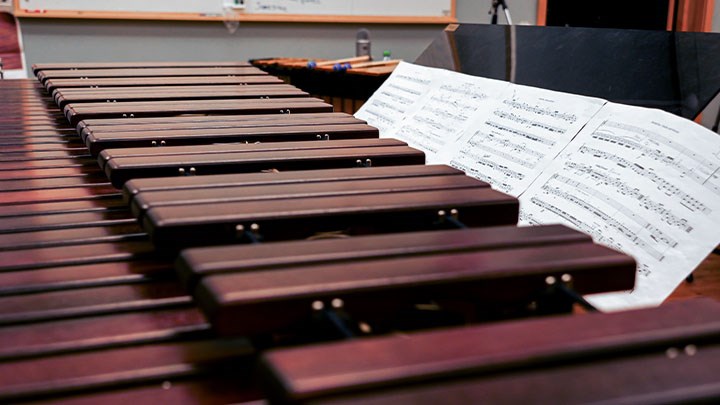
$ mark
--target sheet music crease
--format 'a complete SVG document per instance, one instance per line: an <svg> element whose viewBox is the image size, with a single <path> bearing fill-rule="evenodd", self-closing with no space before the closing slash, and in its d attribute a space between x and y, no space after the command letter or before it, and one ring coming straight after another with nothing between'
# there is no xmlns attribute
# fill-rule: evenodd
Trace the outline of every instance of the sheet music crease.
<svg viewBox="0 0 720 405"><path fill-rule="evenodd" d="M606 294L587 298L593 303L607 310L660 304L689 273L717 246L720 221L720 196L717 192L720 163L720 141L714 133L690 121L662 111L609 103L586 126L559 156L521 196L521 222L529 224L562 222L588 233L599 243L612 247L631 255L639 262L636 288L630 293Z"/></svg>
<svg viewBox="0 0 720 405"><path fill-rule="evenodd" d="M426 152L428 163L445 163L461 169L470 175L488 182L496 189L521 199L520 225L563 223L592 235L595 241L634 256L638 263L637 283L634 291L587 297L602 310L616 310L660 304L676 287L720 242L720 136L691 121L659 110L615 104L600 99L557 92L403 63L356 116L379 128L382 137L396 137Z"/></svg>

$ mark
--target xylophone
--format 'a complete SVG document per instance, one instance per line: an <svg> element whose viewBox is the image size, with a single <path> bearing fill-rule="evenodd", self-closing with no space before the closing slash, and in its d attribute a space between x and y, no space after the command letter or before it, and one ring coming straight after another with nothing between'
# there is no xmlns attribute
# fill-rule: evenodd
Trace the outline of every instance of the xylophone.
<svg viewBox="0 0 720 405"><path fill-rule="evenodd" d="M300 360L287 360L283 351L269 352L255 369L261 354L268 349L346 338L389 356L383 342L430 328L443 328L429 347L419 339L416 354L457 343L456 334L468 329L466 350L479 332L460 326L490 321L570 312L581 294L628 289L634 284L635 264L630 257L594 244L588 236L561 226L516 228L518 201L448 166L425 166L423 153L393 139L378 139L375 129L242 63L91 64L42 64L33 67L39 80L0 81L2 112L0 123L0 396L1 402L49 400L71 403L125 402L222 403L269 399L284 401L314 400L311 395L287 393L283 382L308 379L321 384L324 399L329 392L367 395L367 387L398 387L398 381L445 381L466 371L417 377L402 363L393 377L377 371L371 385L359 379L334 386L331 373L369 375L367 370L351 371L361 360L363 349L343 349L342 342L299 349ZM526 351L537 331L560 327L581 332L589 324L610 324L585 340L610 335L616 318L598 314L592 318L574 317L475 327L505 343L513 331L522 344L504 347L509 354L486 365L469 364L471 370L535 370L537 354ZM718 330L704 320L684 338L696 345L713 340ZM648 340L627 338L637 345L606 344L613 353L627 354ZM668 343L651 330L671 327L645 322L653 349ZM712 310L703 307L668 314L673 320ZM335 367L311 366L307 359L339 359ZM309 376L292 368L300 363L322 372ZM560 354L566 333L556 333L554 347ZM471 357L481 363L493 353L489 345L486 352ZM447 359L463 363L460 350ZM571 349L558 362L577 354Z"/></svg>
<svg viewBox="0 0 720 405"><path fill-rule="evenodd" d="M401 60L389 60L371 61L369 56L360 56L332 60L320 59L292 58L279 58L257 59L251 61L252 65L257 67L292 84L333 105L335 111L353 114L360 108L390 75Z"/></svg>

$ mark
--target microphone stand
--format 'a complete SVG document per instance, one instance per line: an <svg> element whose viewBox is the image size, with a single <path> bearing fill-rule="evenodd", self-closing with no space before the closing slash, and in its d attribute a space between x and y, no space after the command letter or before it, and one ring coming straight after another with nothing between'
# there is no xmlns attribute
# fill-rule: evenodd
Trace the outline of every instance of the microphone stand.
<svg viewBox="0 0 720 405"><path fill-rule="evenodd" d="M498 7L502 6L508 25L512 25L513 24L507 4L505 0L493 0L492 3L491 9L489 13L492 15L491 20L491 24L498 24Z"/></svg>

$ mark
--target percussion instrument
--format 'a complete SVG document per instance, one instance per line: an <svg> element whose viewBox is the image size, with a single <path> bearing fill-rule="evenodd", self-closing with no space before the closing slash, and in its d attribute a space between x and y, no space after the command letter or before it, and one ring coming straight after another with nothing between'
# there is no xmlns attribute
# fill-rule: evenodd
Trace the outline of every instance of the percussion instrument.
<svg viewBox="0 0 720 405"><path fill-rule="evenodd" d="M588 306L579 294L632 289L635 275L634 259L593 243L585 234L560 226L517 228L518 201L448 166L425 166L423 153L394 139L377 139L377 130L348 115L332 112L332 107L241 63L38 64L32 68L44 85L31 81L0 82L0 208L0 400L46 400L95 403L101 401L242 402L261 398L298 401L330 398L327 392L347 401L373 387L406 390L381 395L409 395L404 381L437 381L441 390L474 390L478 369L484 384L492 370L509 370L546 352L564 358L582 352L576 364L606 350L625 353L635 347L618 339L594 345L617 327L638 318L637 333L662 346L648 314L566 316L496 325L488 321L571 312L575 302ZM703 312L683 338L689 341L715 332L703 329L715 308L705 304L667 315L673 319ZM447 367L429 374L406 358L397 333L413 333L406 352L422 351ZM255 373L254 364L266 349L322 341L322 346L269 352L263 358L264 373ZM293 350L302 359L343 359L327 368L316 364L297 370ZM486 330L489 342L506 343L504 359L492 358L494 347L481 342ZM395 362L398 368L391 376L370 369ZM563 345L575 338L588 350L563 350ZM533 378L539 359L530 367L520 366L523 378ZM472 376L458 388L447 382L454 375ZM343 382L321 373L366 376ZM365 353L377 347L377 363L363 363ZM533 346L531 336L551 330L541 345ZM258 381L263 375L270 390L262 394ZM460 355L466 348L470 360L465 367ZM341 338L358 338L346 343L326 343ZM458 348L455 352L433 351L446 346ZM413 332L446 327L438 332ZM595 334L587 331L605 323Z"/></svg>

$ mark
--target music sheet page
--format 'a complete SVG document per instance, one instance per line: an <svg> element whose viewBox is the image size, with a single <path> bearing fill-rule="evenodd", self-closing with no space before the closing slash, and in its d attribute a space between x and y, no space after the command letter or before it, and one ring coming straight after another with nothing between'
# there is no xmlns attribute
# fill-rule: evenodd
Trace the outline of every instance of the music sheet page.
<svg viewBox="0 0 720 405"><path fill-rule="evenodd" d="M496 189L516 197L529 186L532 182L580 130L600 109L607 101L600 99L563 93L520 85L512 85L481 114L477 114L469 123L451 153L450 165L463 170L469 175L490 183Z"/></svg>
<svg viewBox="0 0 720 405"><path fill-rule="evenodd" d="M407 142L411 146L423 150L426 154L426 163L430 164L447 162L447 152L457 141L462 129L472 117L488 108L503 91L511 85L507 82L446 71L439 71L435 78L434 82L425 95L419 99L413 113L409 115L397 125L388 131L387 135Z"/></svg>
<svg viewBox="0 0 720 405"><path fill-rule="evenodd" d="M442 70L401 62L395 69L392 74L354 115L357 119L365 120L368 124L378 128L382 137L392 136L389 131L413 111L419 99L426 94L437 75L441 74Z"/></svg>
<svg viewBox="0 0 720 405"><path fill-rule="evenodd" d="M585 127L559 156L521 196L521 224L563 223L592 235L595 241L634 256L638 263L637 287L631 292L603 294L587 297L590 302L604 310L616 310L660 304L676 287L718 244L720 224L720 140L716 134L688 120L657 110L608 103Z"/></svg>

